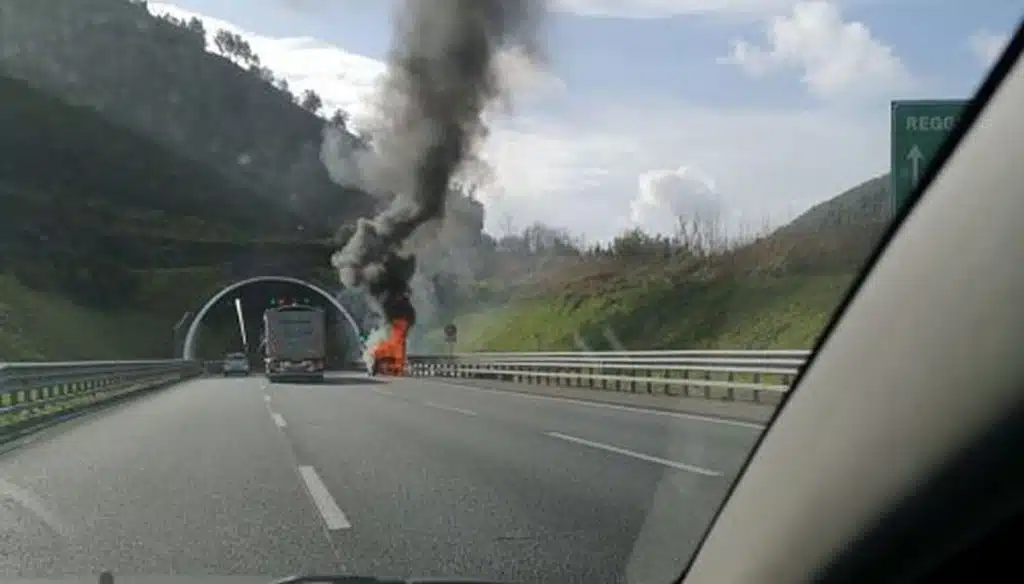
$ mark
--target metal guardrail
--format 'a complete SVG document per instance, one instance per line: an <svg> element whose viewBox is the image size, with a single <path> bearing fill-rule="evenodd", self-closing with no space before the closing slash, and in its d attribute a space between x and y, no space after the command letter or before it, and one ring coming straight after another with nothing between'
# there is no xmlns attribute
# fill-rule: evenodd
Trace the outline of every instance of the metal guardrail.
<svg viewBox="0 0 1024 584"><path fill-rule="evenodd" d="M201 375L203 371L202 362L181 360L140 360L131 361L39 362L0 363L0 442L58 420L73 416L83 410L105 402L124 398L136 393L170 384Z"/></svg>
<svg viewBox="0 0 1024 584"><path fill-rule="evenodd" d="M716 399L770 402L784 394L810 355L808 350L764 351L636 351L504 353L468 353L448 355L412 355L408 361L408 375L484 379L532 384L538 384ZM0 363L0 442L77 413L96 405L217 371L221 361L157 360L134 361L96 361L76 362Z"/></svg>
<svg viewBox="0 0 1024 584"><path fill-rule="evenodd" d="M666 351L537 352L533 353L467 353L448 355L412 355L407 370L408 375L484 379L519 383L553 385L617 391L736 401L777 402L788 389L810 355L810 350L774 350L752 351L730 350L678 350Z"/></svg>

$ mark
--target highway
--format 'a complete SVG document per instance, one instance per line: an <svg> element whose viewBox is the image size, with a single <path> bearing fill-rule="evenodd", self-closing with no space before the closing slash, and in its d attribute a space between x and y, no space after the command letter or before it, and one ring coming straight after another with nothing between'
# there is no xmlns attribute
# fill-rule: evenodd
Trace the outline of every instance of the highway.
<svg viewBox="0 0 1024 584"><path fill-rule="evenodd" d="M582 403L421 379L373 380L357 375L335 375L322 385L268 384L262 377L197 379L46 430L0 453L0 576L42 578L110 570L125 575L286 575L299 572L339 572L387 577L470 577L519 582L668 582L696 544L761 430L756 424Z"/></svg>

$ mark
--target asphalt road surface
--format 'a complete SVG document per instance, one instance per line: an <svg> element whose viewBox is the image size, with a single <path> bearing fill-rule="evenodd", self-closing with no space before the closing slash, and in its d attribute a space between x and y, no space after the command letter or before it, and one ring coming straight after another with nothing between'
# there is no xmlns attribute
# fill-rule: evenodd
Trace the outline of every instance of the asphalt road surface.
<svg viewBox="0 0 1024 584"><path fill-rule="evenodd" d="M209 378L188 382L50 429L0 455L0 577L51 578L111 570L120 575L265 575L269 578L304 572L339 572L387 577L472 577L517 582L669 582L688 558L761 430L759 425L549 398L414 379L374 381L361 376L337 376L320 385L269 384L260 376L243 379Z"/></svg>

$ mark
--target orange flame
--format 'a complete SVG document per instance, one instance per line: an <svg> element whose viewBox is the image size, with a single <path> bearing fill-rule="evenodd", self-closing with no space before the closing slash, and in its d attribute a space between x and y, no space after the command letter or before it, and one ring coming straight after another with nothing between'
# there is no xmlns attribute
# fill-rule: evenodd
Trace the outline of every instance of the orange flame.
<svg viewBox="0 0 1024 584"><path fill-rule="evenodd" d="M391 321L391 331L389 336L374 347L372 351L374 362L378 364L379 373L390 375L403 375L405 371L407 335L410 325L408 319L396 318Z"/></svg>

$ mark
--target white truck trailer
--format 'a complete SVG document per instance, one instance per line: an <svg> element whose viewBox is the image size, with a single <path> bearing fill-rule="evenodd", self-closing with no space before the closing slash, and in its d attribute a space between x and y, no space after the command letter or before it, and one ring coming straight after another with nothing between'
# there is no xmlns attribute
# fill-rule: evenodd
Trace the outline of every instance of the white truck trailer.
<svg viewBox="0 0 1024 584"><path fill-rule="evenodd" d="M302 305L288 305L269 309L264 312L263 335L265 374L270 382L290 380L317 382L323 381L326 361L325 312L322 308Z"/></svg>

